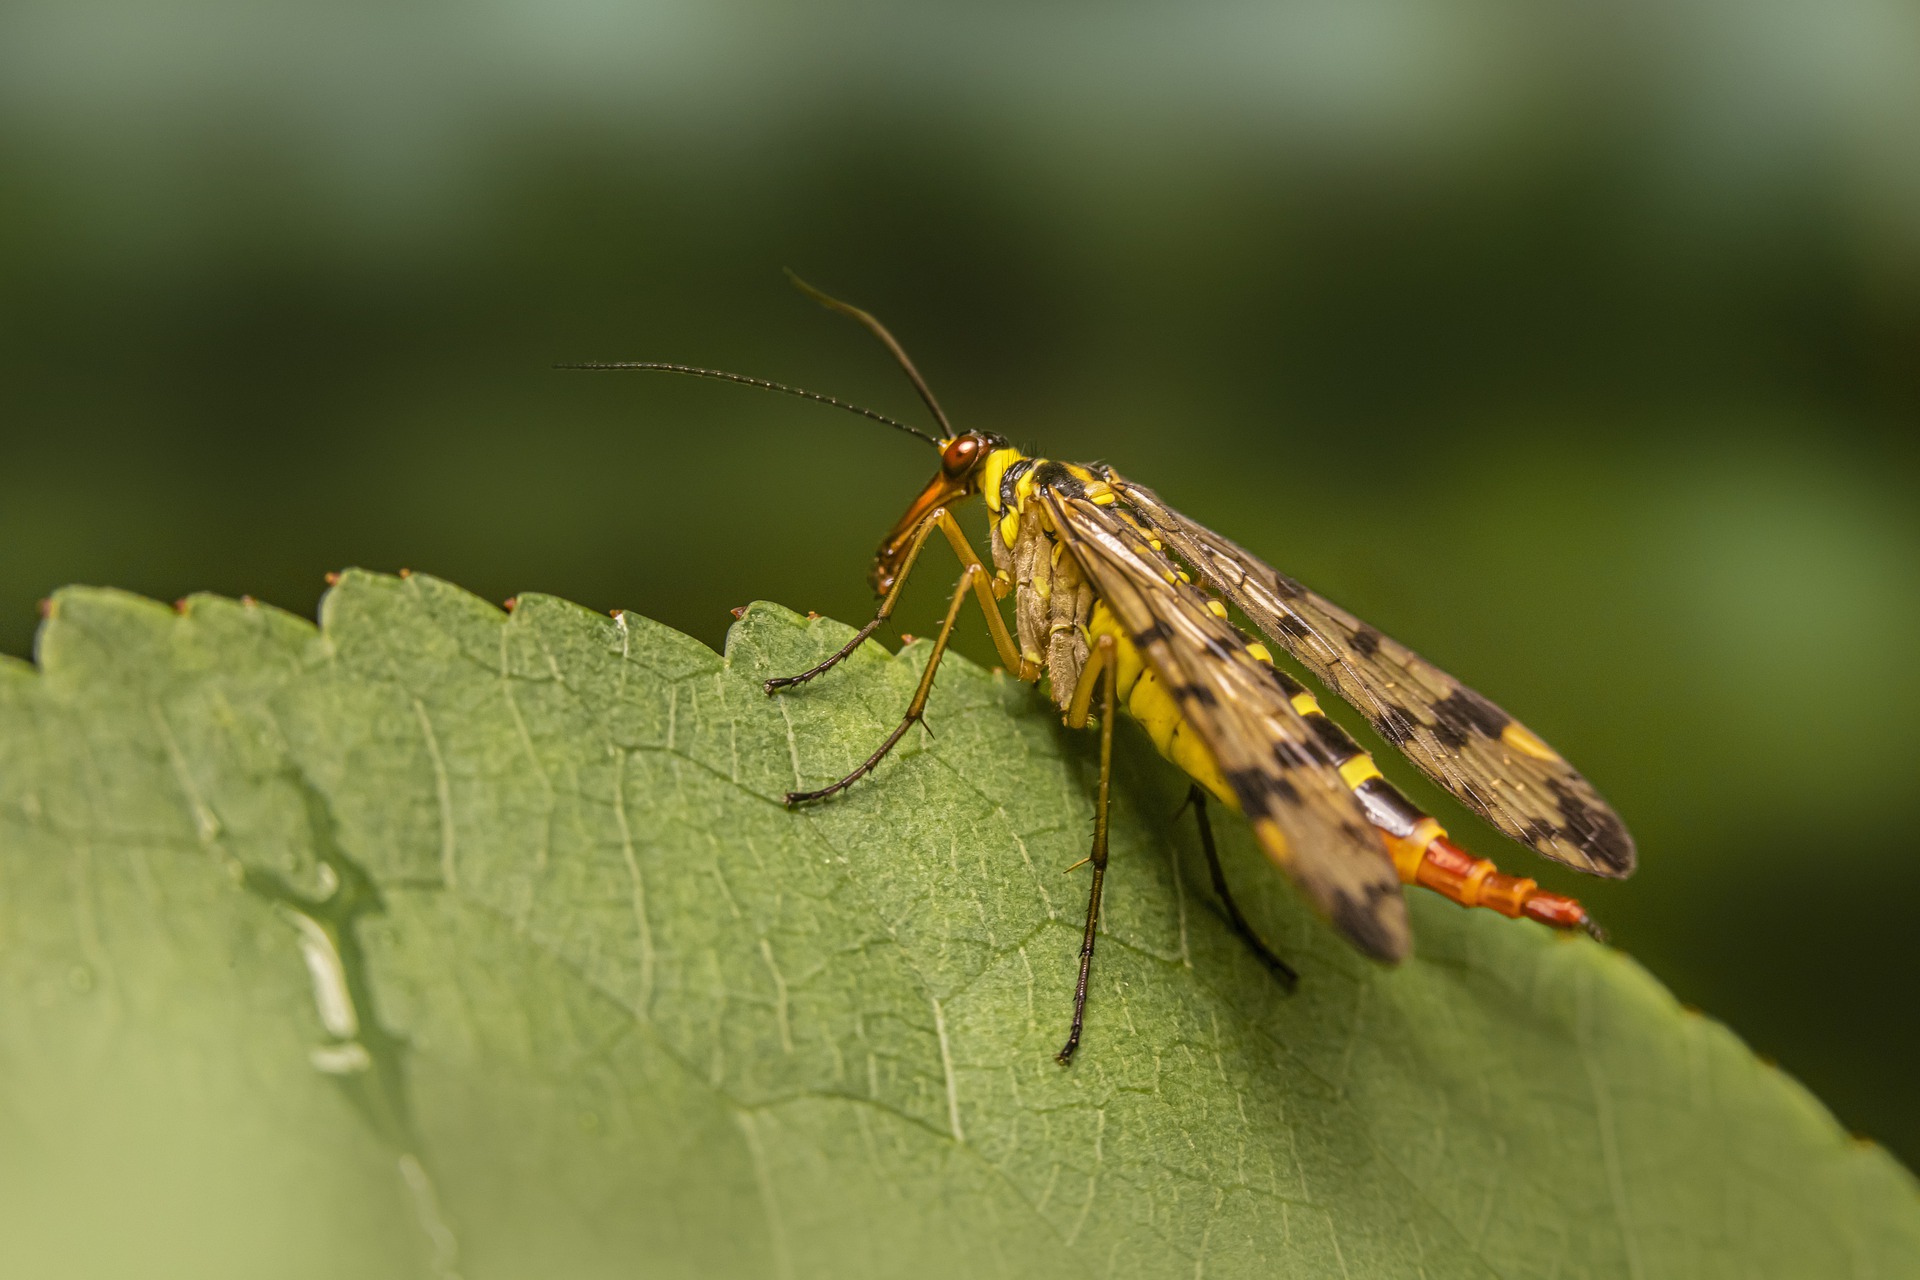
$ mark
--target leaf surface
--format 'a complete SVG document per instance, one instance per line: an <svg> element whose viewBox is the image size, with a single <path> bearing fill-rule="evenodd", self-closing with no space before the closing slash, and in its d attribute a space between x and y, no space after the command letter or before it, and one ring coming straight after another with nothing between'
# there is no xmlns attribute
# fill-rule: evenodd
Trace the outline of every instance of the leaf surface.
<svg viewBox="0 0 1920 1280"><path fill-rule="evenodd" d="M841 800L792 815L780 793L826 782L865 756L905 706L928 646L894 657L869 644L829 678L771 700L758 682L811 665L849 631L758 604L733 629L726 657L631 613L612 620L549 597L523 596L510 616L440 581L349 573L326 599L320 628L268 608L198 596L177 612L118 592L73 588L57 598L33 667L0 661L0 1233L23 1275L616 1276L1894 1277L1920 1269L1920 1198L1886 1153L1848 1139L1814 1100L1615 951L1415 894L1416 959L1392 972L1361 960L1269 874L1241 822L1219 818L1229 873L1258 927L1303 976L1288 998L1230 933L1210 900L1179 777L1130 728L1120 734L1110 895L1081 1058L1059 1069L1084 889L1094 747L1025 686L950 658L921 732Z"/></svg>

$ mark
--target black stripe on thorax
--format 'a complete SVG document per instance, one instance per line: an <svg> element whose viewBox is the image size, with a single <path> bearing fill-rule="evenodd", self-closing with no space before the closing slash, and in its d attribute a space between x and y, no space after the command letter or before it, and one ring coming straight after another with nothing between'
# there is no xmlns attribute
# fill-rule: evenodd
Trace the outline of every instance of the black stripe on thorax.
<svg viewBox="0 0 1920 1280"><path fill-rule="evenodd" d="M1035 464L1035 459L1023 458L1011 465L1004 471L1000 487L1000 502L1002 512L1016 510L1017 500L1016 490L1019 481Z"/></svg>
<svg viewBox="0 0 1920 1280"><path fill-rule="evenodd" d="M1042 460L1034 467L1034 483L1038 486L1048 489L1068 499L1078 499L1085 497L1085 484L1068 469L1065 464L1051 460Z"/></svg>

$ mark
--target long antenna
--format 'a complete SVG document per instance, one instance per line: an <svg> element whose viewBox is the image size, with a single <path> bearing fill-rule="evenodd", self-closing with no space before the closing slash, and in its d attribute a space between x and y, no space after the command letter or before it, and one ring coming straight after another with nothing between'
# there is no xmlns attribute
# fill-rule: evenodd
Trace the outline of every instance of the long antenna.
<svg viewBox="0 0 1920 1280"><path fill-rule="evenodd" d="M868 409L825 395L808 391L777 382L716 370L663 362L586 362L555 365L559 369L598 371L641 370L660 371L735 383L778 392L822 403L857 414L895 428L924 440L937 449L942 447L941 441L920 429Z"/></svg>
<svg viewBox="0 0 1920 1280"><path fill-rule="evenodd" d="M919 395L949 439L957 435L923 378L902 347L880 321L869 312L834 298L809 284L790 269L785 269L787 277L795 286L822 305L851 317L865 327L886 346L912 383Z"/></svg>

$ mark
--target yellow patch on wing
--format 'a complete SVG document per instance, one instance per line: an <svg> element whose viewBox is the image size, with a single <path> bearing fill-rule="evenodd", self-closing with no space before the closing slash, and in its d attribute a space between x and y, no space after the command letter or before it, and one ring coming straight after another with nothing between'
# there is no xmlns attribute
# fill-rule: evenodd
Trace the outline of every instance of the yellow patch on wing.
<svg viewBox="0 0 1920 1280"><path fill-rule="evenodd" d="M1290 868L1293 860L1292 847L1284 830L1279 824L1270 819L1262 818L1253 822L1252 826L1263 849L1273 861L1284 869Z"/></svg>
<svg viewBox="0 0 1920 1280"><path fill-rule="evenodd" d="M1516 720L1503 727L1500 737L1502 742L1509 747L1535 759L1547 762L1560 762L1560 757L1546 743Z"/></svg>

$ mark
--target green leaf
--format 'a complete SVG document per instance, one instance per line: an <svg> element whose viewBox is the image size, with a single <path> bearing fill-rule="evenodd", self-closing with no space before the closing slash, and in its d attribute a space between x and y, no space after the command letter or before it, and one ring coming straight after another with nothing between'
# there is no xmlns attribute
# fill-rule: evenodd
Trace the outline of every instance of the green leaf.
<svg viewBox="0 0 1920 1280"><path fill-rule="evenodd" d="M1180 779L1130 727L1120 735L1111 887L1083 1050L1070 1070L1051 1061L1064 1032L1085 882L1093 735L1068 733L1032 689L951 659L922 732L847 796L796 815L779 795L833 778L868 753L902 711L928 647L864 648L828 679L769 700L758 681L807 666L846 638L845 627L757 605L735 626L725 659L658 625L525 595L511 617L437 580L349 573L326 600L321 628L257 605L196 597L179 612L108 590L62 592L40 637L39 668L0 661L0 1221L11 1274L42 1276L1089 1276L1909 1276L1920 1263L1920 1200L1909 1176L1711 1021L1684 1011L1624 954L1416 894L1417 958L1388 972L1351 953L1267 870L1238 821L1221 820L1229 871L1259 928L1303 975L1289 998L1224 926L1206 889Z"/></svg>

